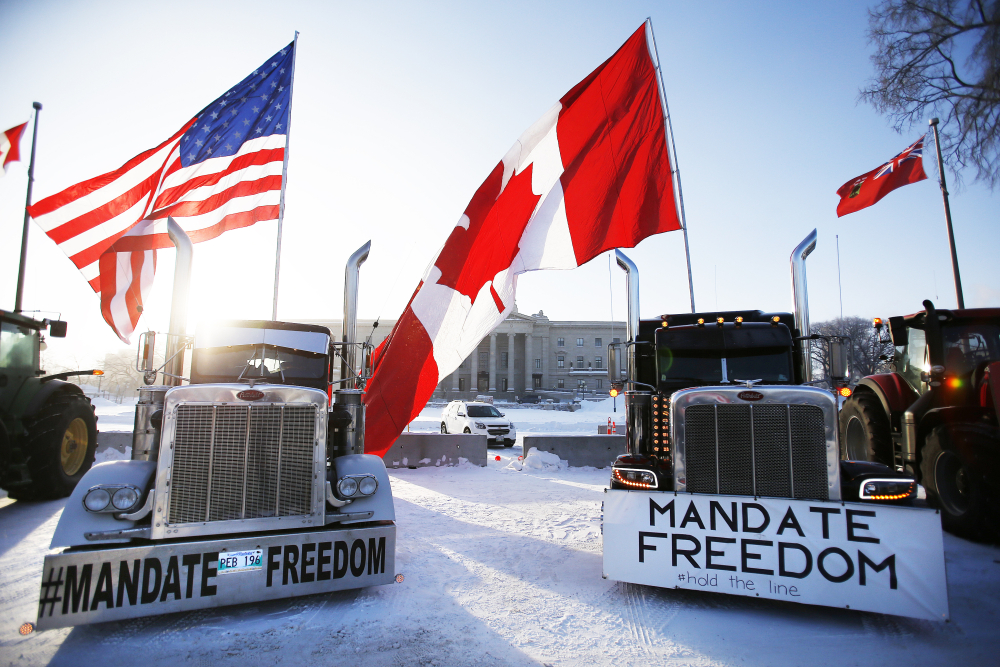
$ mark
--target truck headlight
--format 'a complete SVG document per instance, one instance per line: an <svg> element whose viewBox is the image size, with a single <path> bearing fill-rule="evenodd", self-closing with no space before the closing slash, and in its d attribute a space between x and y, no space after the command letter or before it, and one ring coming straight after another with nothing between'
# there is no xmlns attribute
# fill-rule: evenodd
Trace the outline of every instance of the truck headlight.
<svg viewBox="0 0 1000 667"><path fill-rule="evenodd" d="M356 479L352 477L344 477L338 483L338 490L342 497L352 497L358 492L358 483Z"/></svg>
<svg viewBox="0 0 1000 667"><path fill-rule="evenodd" d="M131 485L115 484L102 484L89 489L83 500L84 508L91 512L119 512L131 510L139 501L141 494L139 489Z"/></svg>
<svg viewBox="0 0 1000 667"><path fill-rule="evenodd" d="M93 512L100 512L108 507L111 501L111 495L107 490L97 487L89 490L84 499L84 505L87 510Z"/></svg>
<svg viewBox="0 0 1000 667"><path fill-rule="evenodd" d="M917 488L915 480L910 479L891 478L887 479L867 479L860 485L859 498L863 500L876 500L887 501L908 499L915 496Z"/></svg>
<svg viewBox="0 0 1000 667"><path fill-rule="evenodd" d="M613 468L613 474L615 481L632 488L654 488L657 484L656 476L654 472L646 470L617 468Z"/></svg>
<svg viewBox="0 0 1000 667"><path fill-rule="evenodd" d="M377 490L378 486L378 482L376 478L369 476L365 476L358 481L358 490L360 494L367 496L374 494Z"/></svg>
<svg viewBox="0 0 1000 667"><path fill-rule="evenodd" d="M482 422L476 422L475 424L476 428L481 429L485 429L487 428L485 424Z"/></svg>
<svg viewBox="0 0 1000 667"><path fill-rule="evenodd" d="M114 492L111 499L111 502L115 509L122 511L128 510L135 506L139 499L139 495L138 491L131 487L123 487Z"/></svg>

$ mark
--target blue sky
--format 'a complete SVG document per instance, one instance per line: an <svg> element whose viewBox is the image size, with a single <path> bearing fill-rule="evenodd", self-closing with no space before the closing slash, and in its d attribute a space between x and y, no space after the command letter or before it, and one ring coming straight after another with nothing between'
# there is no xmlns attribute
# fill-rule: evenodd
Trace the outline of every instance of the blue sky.
<svg viewBox="0 0 1000 667"><path fill-rule="evenodd" d="M835 191L840 185L888 160L926 131L923 123L900 136L871 107L857 102L857 92L870 75L866 2L386 3L0 2L0 62L5 62L0 117L3 130L26 120L34 99L46 105L41 115L35 200L109 170L160 142L301 31L293 103L279 318L340 317L343 265L352 251L371 238L373 251L361 274L360 316L396 317L475 190L517 137L571 87L614 52L645 18L652 16L674 127L689 229L696 301L699 308L790 310L788 255L814 226L820 239L808 267L813 322L839 315L835 235L839 235L844 315L885 316L918 310L924 297L945 308L956 305L941 200L931 159L924 160L929 180L896 191L872 208L837 220ZM192 326L202 319L270 316L275 223L263 223L196 247ZM121 346L100 317L98 300L66 257L35 227L31 236L25 307L60 311L70 323L70 338L55 344L83 359ZM950 188L967 306L1000 306L998 198L967 175L964 188ZM554 319L607 319L613 291L616 318L624 316L624 281L604 255L575 271L523 275L516 300L522 313L543 310ZM682 235L674 233L651 238L629 253L641 269L643 317L689 309ZM12 307L27 163L0 179L0 305ZM146 324L163 331L168 315L173 253L163 251Z"/></svg>

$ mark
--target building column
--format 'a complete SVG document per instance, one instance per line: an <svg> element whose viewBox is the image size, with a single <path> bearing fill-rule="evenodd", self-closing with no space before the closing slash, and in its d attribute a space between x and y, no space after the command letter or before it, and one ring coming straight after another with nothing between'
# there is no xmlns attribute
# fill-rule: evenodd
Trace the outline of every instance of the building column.
<svg viewBox="0 0 1000 667"><path fill-rule="evenodd" d="M515 333L508 333L507 336L508 356L507 381L508 392L515 392L514 379L514 351Z"/></svg>
<svg viewBox="0 0 1000 667"><path fill-rule="evenodd" d="M496 334L491 332L490 337L489 364L489 392L496 392L496 377L497 357Z"/></svg>
<svg viewBox="0 0 1000 667"><path fill-rule="evenodd" d="M532 334L528 332L525 336L525 361L524 365L525 389L526 392L533 392L533 373L534 369L533 360L533 351Z"/></svg>
<svg viewBox="0 0 1000 667"><path fill-rule="evenodd" d="M549 354L549 336L542 336L542 348L540 358L541 356L542 367L541 371L542 375L542 387L546 389L551 389L550 384L550 380L548 372Z"/></svg>
<svg viewBox="0 0 1000 667"><path fill-rule="evenodd" d="M469 390L473 392L478 392L478 377L479 345L477 344L471 355L471 378Z"/></svg>
<svg viewBox="0 0 1000 667"><path fill-rule="evenodd" d="M452 391L457 392L459 391L459 377L461 369L461 365L459 368L456 368L452 375Z"/></svg>

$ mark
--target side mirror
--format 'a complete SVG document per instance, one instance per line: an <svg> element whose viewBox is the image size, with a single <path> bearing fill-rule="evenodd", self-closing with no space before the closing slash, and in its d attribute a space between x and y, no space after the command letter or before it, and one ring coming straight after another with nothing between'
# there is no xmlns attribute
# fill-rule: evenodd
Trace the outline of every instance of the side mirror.
<svg viewBox="0 0 1000 667"><path fill-rule="evenodd" d="M150 372L154 370L155 331L147 331L140 334L138 353L136 366L136 370L142 373Z"/></svg>
<svg viewBox="0 0 1000 667"><path fill-rule="evenodd" d="M842 380L847 378L848 365L847 348L843 339L834 339L830 341L830 370L831 378L837 380Z"/></svg>
<svg viewBox="0 0 1000 667"><path fill-rule="evenodd" d="M459 412L457 416L462 417L466 416L465 415L465 413L461 412Z"/></svg>
<svg viewBox="0 0 1000 667"><path fill-rule="evenodd" d="M66 337L67 331L67 322L59 320L50 321L49 326L49 332L52 337L62 338Z"/></svg>
<svg viewBox="0 0 1000 667"><path fill-rule="evenodd" d="M503 417L505 416L505 413L500 413L500 416Z"/></svg>
<svg viewBox="0 0 1000 667"><path fill-rule="evenodd" d="M608 345L608 379L613 383L620 381L620 371L618 359L618 348L620 344L612 343Z"/></svg>

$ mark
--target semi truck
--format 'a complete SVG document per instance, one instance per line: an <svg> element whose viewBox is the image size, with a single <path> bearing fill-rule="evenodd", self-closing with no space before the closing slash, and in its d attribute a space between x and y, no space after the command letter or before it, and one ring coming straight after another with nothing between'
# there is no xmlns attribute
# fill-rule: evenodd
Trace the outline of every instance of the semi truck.
<svg viewBox="0 0 1000 667"><path fill-rule="evenodd" d="M821 341L809 331L805 260L817 245L815 229L791 254L794 314L747 311L668 316L642 322L638 316L638 268L618 250L618 263L627 273L628 307L625 378L618 377L619 344L608 347L611 386L624 388L626 412L626 453L614 460L603 506L604 577L664 587L688 588L937 619L948 618L940 515L919 499L918 485L913 476L876 462L841 460L836 393L813 385L810 345L828 343L833 358L843 359L842 341ZM846 377L842 360L832 374Z"/></svg>
<svg viewBox="0 0 1000 667"><path fill-rule="evenodd" d="M136 408L131 459L98 464L88 471L69 498L50 544L61 551L45 556L37 619L39 629L109 621L391 583L395 580L395 516L390 482L381 458L364 454L364 393L366 346L355 342L358 273L370 249L370 242L353 254L346 269L344 325L340 341L325 327L274 321L231 321L199 328L193 340L182 334L192 245L180 227L170 219L167 230L178 251L165 366L152 368L155 334L147 333L141 338L137 364L147 381ZM184 353L192 349L190 376L182 379ZM342 381L331 385L332 370L339 360ZM162 372L164 385L152 384Z"/></svg>

